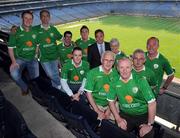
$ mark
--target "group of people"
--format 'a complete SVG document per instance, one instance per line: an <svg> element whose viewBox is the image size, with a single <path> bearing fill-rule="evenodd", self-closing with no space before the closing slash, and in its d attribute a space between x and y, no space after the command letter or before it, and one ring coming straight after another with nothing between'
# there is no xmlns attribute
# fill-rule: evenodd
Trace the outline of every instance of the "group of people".
<svg viewBox="0 0 180 138"><path fill-rule="evenodd" d="M22 14L22 25L17 28L10 36L8 45L9 55L12 62L10 68L10 72L12 77L21 89L24 96L28 93L28 85L22 80L22 70L26 67L29 73L31 79L37 78L39 75L39 62L50 79L53 87L54 87L67 95L72 101L76 101L82 104L86 101L90 110L97 114L97 120L107 119L115 121L118 127L129 132L135 129L139 130L138 136L142 137L152 137L153 133L153 126L156 113L156 100L159 94L163 94L167 89L174 77L174 72L168 60L158 51L159 45L159 40L155 37L150 37L147 41L147 52L145 52L141 49L136 49L130 57L120 50L120 42L115 37L109 42L105 42L103 30L99 29L95 30L95 39L89 37L89 28L85 25L81 27L80 32L81 37L74 42L72 40L72 33L69 31L64 32L63 37L54 26L50 25L50 14L48 10L42 10L40 13L41 24L32 27L33 17L33 13L30 11L24 11ZM162 85L164 71L168 76L164 83ZM62 41L58 46L57 41Z"/></svg>

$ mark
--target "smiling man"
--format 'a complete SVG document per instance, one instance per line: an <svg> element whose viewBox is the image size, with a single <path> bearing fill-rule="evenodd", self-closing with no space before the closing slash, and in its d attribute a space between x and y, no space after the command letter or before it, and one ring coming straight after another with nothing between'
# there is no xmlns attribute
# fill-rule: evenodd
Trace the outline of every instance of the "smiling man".
<svg viewBox="0 0 180 138"><path fill-rule="evenodd" d="M22 80L22 71L26 66L29 73L30 78L33 79L39 76L39 68L38 63L35 58L35 52L37 44L37 31L32 28L33 18L33 13L30 11L24 11L21 16L22 20L22 25L19 27L18 27L16 32L11 34L9 39L8 46L8 51L12 62L10 66L10 72L12 77L15 81L17 85L21 88L22 92L22 95L27 95L28 93L28 87L26 83Z"/></svg>
<svg viewBox="0 0 180 138"><path fill-rule="evenodd" d="M101 65L89 71L87 75L87 79L85 87L85 91L87 92L87 97L90 104L94 111L98 114L98 118L101 119L109 119L111 114L110 110L108 106L107 95L109 92L110 87L110 83L118 79L118 75L117 71L113 68L112 67L114 63L115 59L115 55L113 52L109 51L105 51L102 55L101 60Z"/></svg>
<svg viewBox="0 0 180 138"><path fill-rule="evenodd" d="M118 81L114 82L107 96L107 100L109 101L109 105L112 112L118 125L120 128L129 132L133 131L135 129L139 130L139 136L141 137L145 137L152 138L153 136L153 130L152 130L156 112L156 103L155 98L150 87L148 83L144 77L142 78L137 77L137 75L131 73L132 69L132 62L127 58L123 58L118 61L118 70L120 74L120 77ZM118 99L120 111L119 113L114 103L115 99L118 98Z"/></svg>
<svg viewBox="0 0 180 138"><path fill-rule="evenodd" d="M39 49L39 56L40 62L43 68L47 75L51 80L52 86L58 89L62 88L61 87L59 74L58 65L58 49L57 42L55 41L59 40L59 42L62 38L62 36L54 26L50 25L50 12L47 10L41 10L40 13L41 24L37 26L33 27L38 31L38 40L39 48L37 51L37 53Z"/></svg>
<svg viewBox="0 0 180 138"><path fill-rule="evenodd" d="M154 37L152 37L147 40L147 50L146 55L145 53L146 59L145 66L149 68L154 72L157 79L158 84L159 94L163 94L165 92L172 81L174 77L174 72L169 62L162 54L158 52L159 45L159 41L158 38ZM164 73L166 73L168 76L164 83L162 85L163 77Z"/></svg>

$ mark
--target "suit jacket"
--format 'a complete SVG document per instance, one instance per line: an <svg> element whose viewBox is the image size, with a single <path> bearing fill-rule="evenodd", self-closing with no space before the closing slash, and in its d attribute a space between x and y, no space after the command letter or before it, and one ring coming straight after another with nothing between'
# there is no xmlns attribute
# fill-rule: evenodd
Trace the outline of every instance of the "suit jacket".
<svg viewBox="0 0 180 138"><path fill-rule="evenodd" d="M87 58L90 65L90 69L94 68L100 65L101 65L101 58L98 48L97 43L96 43L92 44L92 45L88 47L88 57ZM105 51L110 50L112 50L110 48L110 44L108 42L104 42L105 44Z"/></svg>

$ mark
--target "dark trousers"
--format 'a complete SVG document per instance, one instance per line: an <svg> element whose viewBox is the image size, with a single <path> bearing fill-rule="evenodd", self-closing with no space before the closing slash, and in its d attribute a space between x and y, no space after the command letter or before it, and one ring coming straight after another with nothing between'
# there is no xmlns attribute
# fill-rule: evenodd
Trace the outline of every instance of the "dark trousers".
<svg viewBox="0 0 180 138"><path fill-rule="evenodd" d="M147 124L148 120L147 121L148 117L148 114L136 115L137 116L128 115L124 113L120 113L120 116L126 120L127 122L127 131L130 132L135 131L135 134L136 132L138 136L139 134L139 130L140 130L139 126L142 124ZM144 136L143 138L153 138L154 134L154 129L152 129L149 133Z"/></svg>

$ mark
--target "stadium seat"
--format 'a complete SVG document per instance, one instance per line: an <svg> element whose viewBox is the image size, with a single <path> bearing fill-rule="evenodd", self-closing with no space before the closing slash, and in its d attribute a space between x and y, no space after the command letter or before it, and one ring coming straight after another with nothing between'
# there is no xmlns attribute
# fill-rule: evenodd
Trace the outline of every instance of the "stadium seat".
<svg viewBox="0 0 180 138"><path fill-rule="evenodd" d="M100 135L101 138L111 138L109 137L118 138L136 138L136 135L135 135L131 133L129 133L119 128L119 127L112 123L107 120L103 120L101 124Z"/></svg>
<svg viewBox="0 0 180 138"><path fill-rule="evenodd" d="M52 98L52 102L54 103L53 105L56 110L56 112L58 112L60 116L61 116L67 121L67 125L66 126L76 137L81 138L89 138L87 137L95 138L99 138L99 136L95 133L87 122L87 120L82 116L73 114L65 110L59 103L57 99L53 96L50 98ZM52 108L52 107L53 106L49 107ZM50 110L52 110L51 108ZM70 106L69 107L70 109Z"/></svg>
<svg viewBox="0 0 180 138"><path fill-rule="evenodd" d="M0 134L2 138L4 137L5 138L36 138L36 136L31 132L27 126L27 125L25 121L20 113L16 108L16 107L11 104L10 102L5 99L1 91L0 92L0 111L1 109L0 116L0 128L1 126Z"/></svg>

